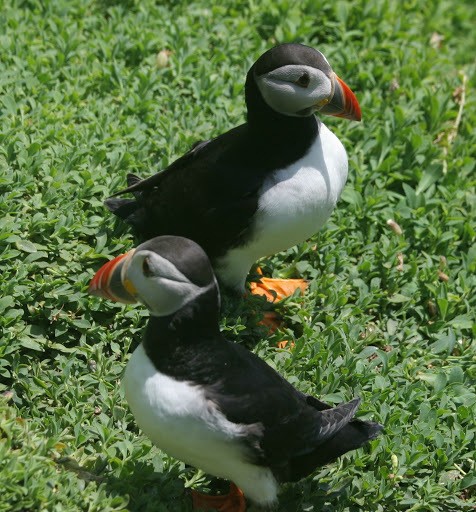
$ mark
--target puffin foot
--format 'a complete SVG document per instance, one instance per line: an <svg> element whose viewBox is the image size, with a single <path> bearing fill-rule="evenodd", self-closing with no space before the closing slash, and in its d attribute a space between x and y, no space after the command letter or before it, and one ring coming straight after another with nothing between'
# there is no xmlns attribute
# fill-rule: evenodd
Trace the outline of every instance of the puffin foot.
<svg viewBox="0 0 476 512"><path fill-rule="evenodd" d="M270 334L272 334L279 328L284 325L284 321L279 313L272 311L264 311L262 318L258 323L260 325L266 326ZM281 349L288 348L294 348L295 344L294 342L290 342L287 340L282 340L276 343L276 347Z"/></svg>
<svg viewBox="0 0 476 512"><path fill-rule="evenodd" d="M308 284L306 280L302 279L276 279L264 277L261 277L259 282L250 282L250 290L253 295L262 295L271 302L278 301L293 295L296 290L301 290L302 294L306 291Z"/></svg>
<svg viewBox="0 0 476 512"><path fill-rule="evenodd" d="M201 510L206 511L211 510L219 512L246 512L246 502L243 493L234 483L230 483L230 492L226 495L217 495L213 496L200 493L194 490L191 491L192 501L194 510Z"/></svg>
<svg viewBox="0 0 476 512"><path fill-rule="evenodd" d="M293 295L298 289L303 293L308 289L308 282L303 279L276 279L264 277L260 277L259 282L250 282L250 293L256 295L261 295L271 302L278 301ZM276 311L265 311L259 324L268 327L271 334L281 327L284 323L282 318ZM277 343L277 348L293 348L295 343L283 340ZM261 270L258 266L257 272L261 275Z"/></svg>
<svg viewBox="0 0 476 512"><path fill-rule="evenodd" d="M284 322L280 314L274 311L264 311L262 318L257 324L267 327L270 334L272 334L281 327L283 326Z"/></svg>
<svg viewBox="0 0 476 512"><path fill-rule="evenodd" d="M287 348L291 349L295 347L295 343L291 341L290 343L288 340L281 340L276 344L277 348L283 349Z"/></svg>

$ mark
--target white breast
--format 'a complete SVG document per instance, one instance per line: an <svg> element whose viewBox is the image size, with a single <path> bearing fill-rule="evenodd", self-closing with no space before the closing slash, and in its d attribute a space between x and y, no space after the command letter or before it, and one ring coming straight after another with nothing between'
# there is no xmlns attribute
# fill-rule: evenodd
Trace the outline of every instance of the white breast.
<svg viewBox="0 0 476 512"><path fill-rule="evenodd" d="M275 501L277 493L277 482L269 469L247 463L240 439L246 434L244 426L232 423L219 411L213 402L207 400L202 389L189 383L176 380L156 370L141 345L134 352L127 366L124 378L126 398L137 423L154 444L170 455L213 475L233 481L250 498L258 503L269 504Z"/></svg>
<svg viewBox="0 0 476 512"><path fill-rule="evenodd" d="M264 181L260 194L260 199L255 217L255 231L252 240L246 245L230 251L216 266L220 277L228 286L242 288L251 265L260 258L279 252L307 239L317 232L326 222L333 210L346 182L348 170L347 154L339 139L322 123L320 123L319 136L307 154L301 159L287 167L276 171Z"/></svg>

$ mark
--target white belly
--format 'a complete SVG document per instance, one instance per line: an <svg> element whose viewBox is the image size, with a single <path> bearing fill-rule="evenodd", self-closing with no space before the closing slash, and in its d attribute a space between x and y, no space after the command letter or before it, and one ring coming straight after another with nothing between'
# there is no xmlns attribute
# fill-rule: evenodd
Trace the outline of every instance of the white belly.
<svg viewBox="0 0 476 512"><path fill-rule="evenodd" d="M264 182L260 192L260 199L255 217L255 229L254 236L248 244L231 251L218 263L217 268L221 279L229 286L242 289L251 265L258 259L284 250L311 237L322 227L331 214L346 182L348 170L347 154L339 139L321 122L319 136L309 151L302 159L283 169L277 171Z"/></svg>
<svg viewBox="0 0 476 512"><path fill-rule="evenodd" d="M221 477L232 481L242 489L250 498L259 503L271 503L276 499L277 483L269 469L250 464L245 461L243 449L239 439L245 432L244 427L228 421L212 402L207 401L201 389L186 382L179 382L166 375L159 373L150 361L141 345L134 352L127 366L124 378L125 394L132 412L138 425L154 444L170 455L215 476Z"/></svg>

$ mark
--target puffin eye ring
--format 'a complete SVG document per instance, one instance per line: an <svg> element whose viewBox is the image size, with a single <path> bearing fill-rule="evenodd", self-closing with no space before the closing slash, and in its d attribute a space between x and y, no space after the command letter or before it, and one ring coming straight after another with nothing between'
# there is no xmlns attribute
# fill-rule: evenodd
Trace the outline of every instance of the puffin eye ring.
<svg viewBox="0 0 476 512"><path fill-rule="evenodd" d="M295 83L301 87L306 88L307 88L310 82L310 77L308 73L306 72L304 72L296 81Z"/></svg>

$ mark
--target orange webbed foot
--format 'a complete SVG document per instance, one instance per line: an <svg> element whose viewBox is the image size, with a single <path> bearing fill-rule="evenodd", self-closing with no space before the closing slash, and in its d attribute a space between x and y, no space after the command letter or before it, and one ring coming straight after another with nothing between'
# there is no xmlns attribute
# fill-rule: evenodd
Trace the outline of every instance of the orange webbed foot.
<svg viewBox="0 0 476 512"><path fill-rule="evenodd" d="M308 282L303 279L277 279L264 277L260 277L259 282L250 282L250 293L254 295L260 295L265 297L268 301L273 302L281 300L292 295L299 289L303 294L308 288ZM268 327L270 333L272 334L283 325L283 321L280 315L274 311L265 311L259 324ZM293 348L295 343L283 340L277 343L277 348ZM262 275L261 268L257 269L258 274Z"/></svg>
<svg viewBox="0 0 476 512"><path fill-rule="evenodd" d="M309 285L305 279L275 279L273 278L261 277L259 282L250 282L250 290L253 295L262 295L271 302L278 301L293 295L299 289L303 294Z"/></svg>
<svg viewBox="0 0 476 512"><path fill-rule="evenodd" d="M211 510L219 512L246 512L246 502L243 493L235 484L231 483L230 486L230 492L226 495L207 495L194 490L191 491L193 506L194 510L201 510L206 511Z"/></svg>

